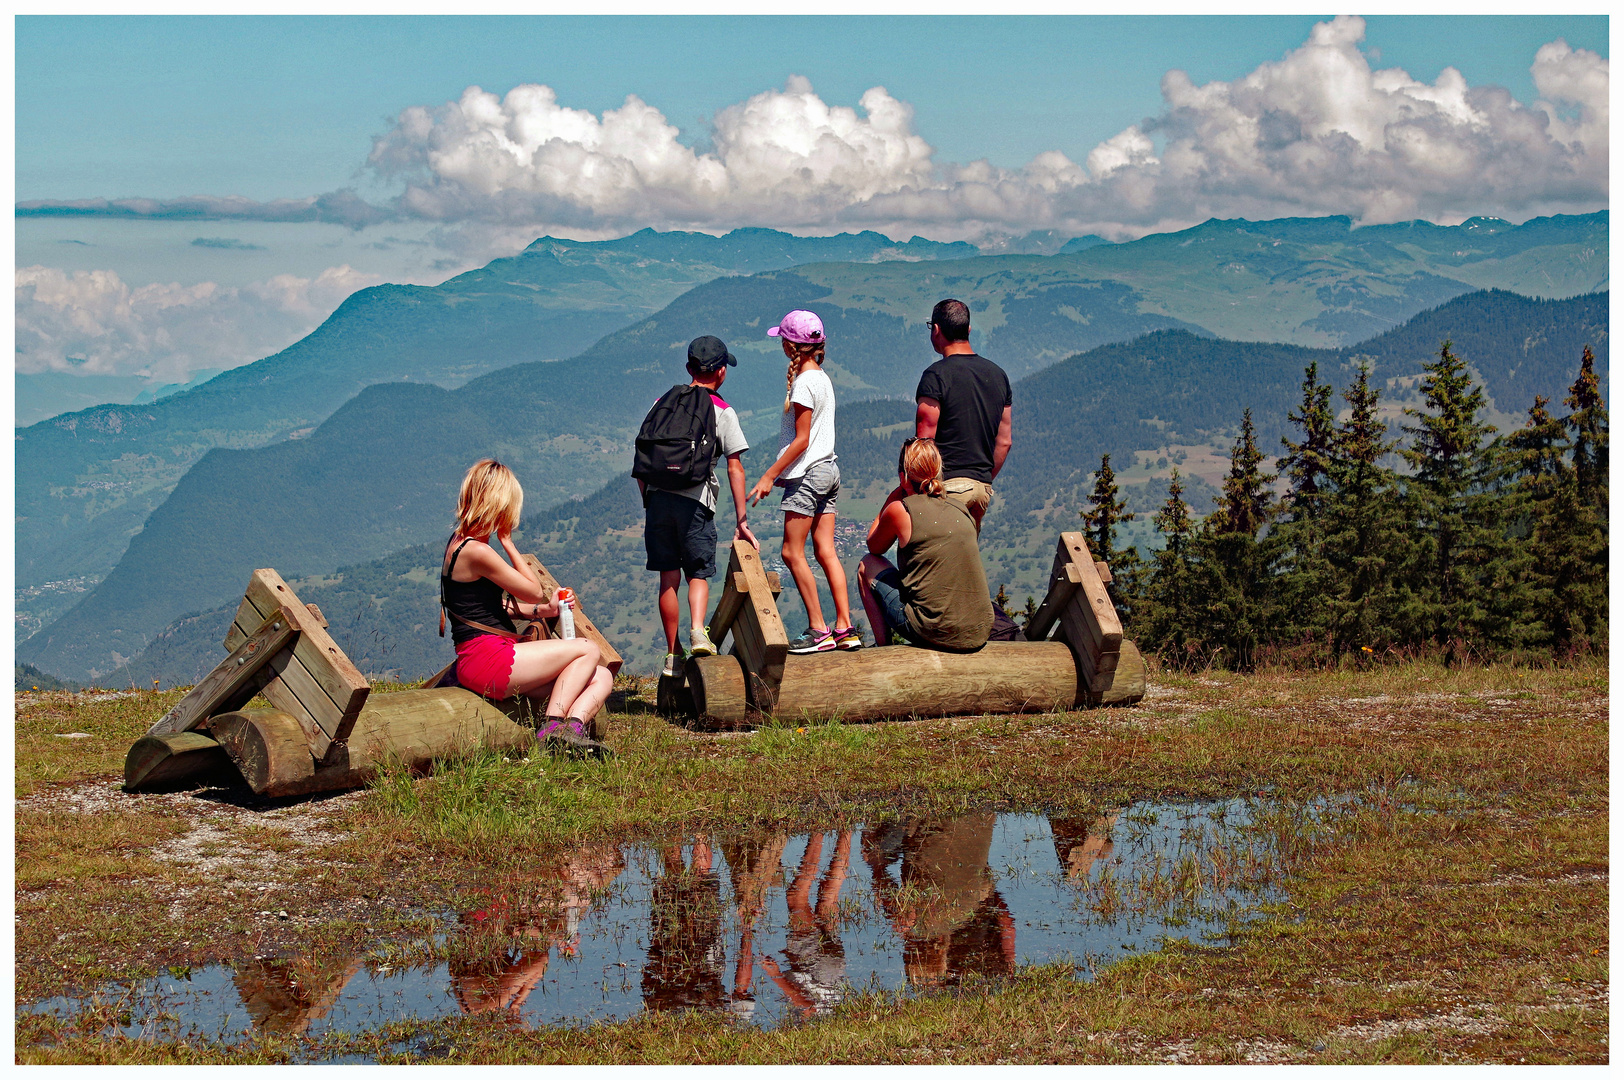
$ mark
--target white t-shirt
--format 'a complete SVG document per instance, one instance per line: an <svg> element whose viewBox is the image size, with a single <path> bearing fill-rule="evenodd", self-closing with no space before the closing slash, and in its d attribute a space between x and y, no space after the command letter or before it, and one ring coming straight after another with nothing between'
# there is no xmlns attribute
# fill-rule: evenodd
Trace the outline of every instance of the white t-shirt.
<svg viewBox="0 0 1624 1080"><path fill-rule="evenodd" d="M710 392L715 414L715 425L718 450L711 474L705 482L681 489L671 489L673 494L696 500L714 513L719 500L720 486L716 469L726 469L726 459L733 454L748 450L749 445L744 436L736 411L715 392Z"/></svg>
<svg viewBox="0 0 1624 1080"><path fill-rule="evenodd" d="M792 408L782 416L779 455L795 440L795 411L792 405L801 405L811 409L811 417L808 448L779 476L780 481L800 479L812 465L835 459L835 403L832 382L822 369L814 366L803 371L794 381L791 394Z"/></svg>

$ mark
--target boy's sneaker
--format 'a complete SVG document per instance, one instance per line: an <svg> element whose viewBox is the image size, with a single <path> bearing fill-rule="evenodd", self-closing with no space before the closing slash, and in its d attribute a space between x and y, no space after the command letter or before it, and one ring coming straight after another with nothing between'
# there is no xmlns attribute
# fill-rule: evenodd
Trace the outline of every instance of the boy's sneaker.
<svg viewBox="0 0 1624 1080"><path fill-rule="evenodd" d="M690 654L695 657L716 655L717 649L709 638L707 628L700 626L693 626L690 633Z"/></svg>
<svg viewBox="0 0 1624 1080"><path fill-rule="evenodd" d="M846 627L833 630L837 648L844 650L854 650L862 647L862 634L854 627Z"/></svg>
<svg viewBox="0 0 1624 1080"><path fill-rule="evenodd" d="M789 643L788 652L792 654L810 654L836 649L836 639L832 629L814 630L809 627L800 637Z"/></svg>
<svg viewBox="0 0 1624 1080"><path fill-rule="evenodd" d="M684 654L678 653L665 653L661 674L663 678L679 676L683 673L684 665Z"/></svg>

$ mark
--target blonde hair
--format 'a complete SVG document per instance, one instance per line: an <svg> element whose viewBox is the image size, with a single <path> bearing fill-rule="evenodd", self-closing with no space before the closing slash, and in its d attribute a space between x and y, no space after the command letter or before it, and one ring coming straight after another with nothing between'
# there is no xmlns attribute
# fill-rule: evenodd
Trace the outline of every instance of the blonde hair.
<svg viewBox="0 0 1624 1080"><path fill-rule="evenodd" d="M943 468L942 459L934 439L906 439L899 455L899 471L916 491L932 497L942 497L945 493L945 485L941 476Z"/></svg>
<svg viewBox="0 0 1624 1080"><path fill-rule="evenodd" d="M457 528L464 536L487 537L493 533L511 532L518 525L523 503L523 490L511 469L493 459L482 459L469 468L462 481L457 504Z"/></svg>
<svg viewBox="0 0 1624 1080"><path fill-rule="evenodd" d="M793 384L803 365L809 358L813 360L821 367L824 361L825 343L801 343L791 342L786 339L781 339L788 350L793 350L793 354L789 358L786 374L786 392L782 412L787 413L791 412Z"/></svg>

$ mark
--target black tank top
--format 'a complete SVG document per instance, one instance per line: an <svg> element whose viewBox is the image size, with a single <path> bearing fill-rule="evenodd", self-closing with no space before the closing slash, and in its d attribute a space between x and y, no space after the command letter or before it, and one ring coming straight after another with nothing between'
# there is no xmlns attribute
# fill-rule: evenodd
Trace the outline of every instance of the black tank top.
<svg viewBox="0 0 1624 1080"><path fill-rule="evenodd" d="M458 546L441 576L442 602L447 611L459 618L451 620L454 644L460 645L486 632L466 625L459 619L516 632L515 625L503 608L503 590L491 580L481 577L472 582L456 582L451 576L463 548L474 540L468 537Z"/></svg>

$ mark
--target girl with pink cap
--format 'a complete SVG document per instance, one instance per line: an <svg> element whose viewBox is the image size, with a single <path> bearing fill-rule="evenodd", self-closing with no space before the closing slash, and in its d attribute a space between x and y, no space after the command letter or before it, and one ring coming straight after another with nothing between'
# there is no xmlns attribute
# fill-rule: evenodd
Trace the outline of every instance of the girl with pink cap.
<svg viewBox="0 0 1624 1080"><path fill-rule="evenodd" d="M779 455L747 495L752 506L766 496L775 484L782 488L781 509L785 514L783 556L805 605L810 623L805 633L790 645L789 652L801 654L862 647L861 635L852 627L846 577L834 542L836 504L840 485L835 450L833 384L823 369L826 342L821 319L811 311L794 310L767 334L779 338L788 362ZM833 627L825 623L814 577L804 550L809 535L833 595L836 613Z"/></svg>

